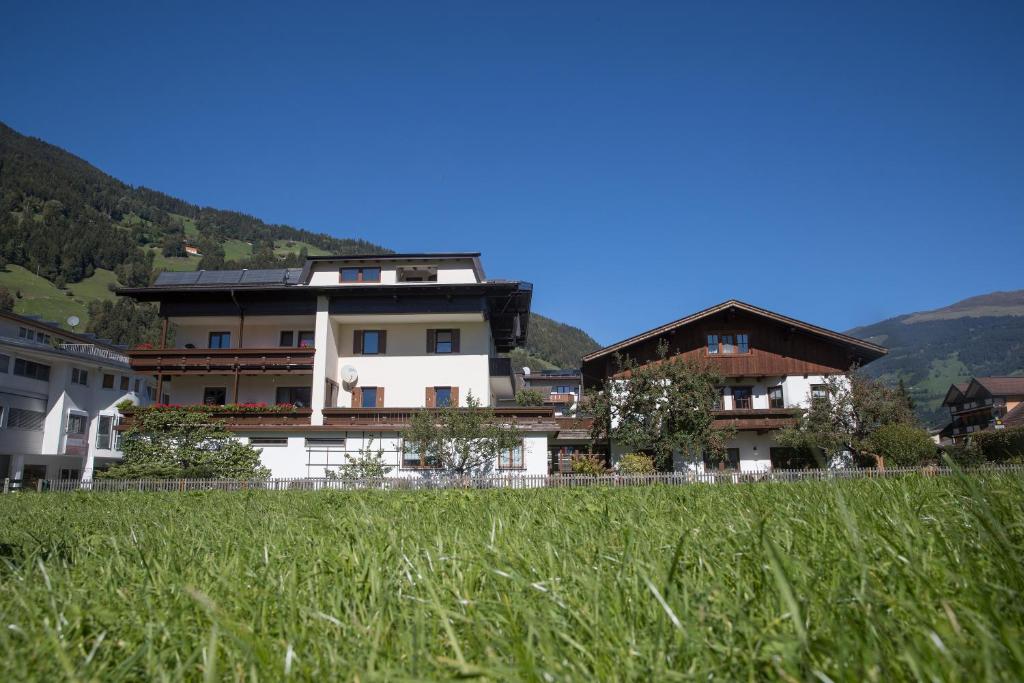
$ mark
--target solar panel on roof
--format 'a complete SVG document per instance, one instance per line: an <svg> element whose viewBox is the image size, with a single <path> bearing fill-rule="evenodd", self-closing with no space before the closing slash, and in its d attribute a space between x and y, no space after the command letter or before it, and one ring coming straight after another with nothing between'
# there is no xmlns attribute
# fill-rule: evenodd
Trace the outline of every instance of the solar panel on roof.
<svg viewBox="0 0 1024 683"><path fill-rule="evenodd" d="M287 269L286 280L287 284L297 284L301 281L302 269L298 268L291 269Z"/></svg>
<svg viewBox="0 0 1024 683"><path fill-rule="evenodd" d="M235 284L239 282L244 271L238 270L225 270L223 271L201 271L197 284L202 285Z"/></svg>
<svg viewBox="0 0 1024 683"><path fill-rule="evenodd" d="M197 283L199 276L199 272L165 272L159 274L154 284L157 286L172 286L191 285Z"/></svg>
<svg viewBox="0 0 1024 683"><path fill-rule="evenodd" d="M256 270L247 270L243 272L240 282L244 284L269 284L284 283L287 272L286 269L258 269Z"/></svg>

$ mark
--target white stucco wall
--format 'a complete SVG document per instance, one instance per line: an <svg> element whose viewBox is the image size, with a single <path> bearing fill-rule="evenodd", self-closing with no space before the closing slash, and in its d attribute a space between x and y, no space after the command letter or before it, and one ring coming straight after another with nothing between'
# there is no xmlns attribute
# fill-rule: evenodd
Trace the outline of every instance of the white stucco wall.
<svg viewBox="0 0 1024 683"><path fill-rule="evenodd" d="M345 439L345 446L324 446L323 443L307 442L306 435L283 432L278 434L263 432L249 434L239 433L239 439L247 443L254 438L283 438L287 440L286 446L261 446L261 463L271 470L271 476L277 478L317 478L325 476L325 470L336 470L347 463L349 457L358 457L360 450L364 448L384 450L383 462L392 468L387 477L414 477L437 476L437 470L405 469L401 468L402 434L394 432L333 432L319 431L309 435L312 439ZM496 462L488 474L527 475L543 475L547 473L547 434L529 433L524 436L524 470L498 470Z"/></svg>
<svg viewBox="0 0 1024 683"><path fill-rule="evenodd" d="M471 259L443 260L433 263L426 261L388 261L384 260L377 262L370 261L350 262L340 260L316 261L311 269L310 286L340 286L353 287L394 284L398 283L397 271L399 267L437 266L437 283L472 283L478 281ZM372 283L341 283L339 269L343 267L381 267L381 281Z"/></svg>
<svg viewBox="0 0 1024 683"><path fill-rule="evenodd" d="M336 327L340 352L336 372L344 365L352 365L359 374L358 387L384 387L384 407L421 407L425 405L426 388L437 386L459 387L460 404L465 405L469 391L484 405L491 405L489 373L490 328L488 322L463 322L442 324L434 323L384 324L361 323L341 324ZM380 329L388 331L386 354L377 356L352 355L353 332L360 329ZM455 328L460 330L460 354L426 354L427 330L433 328ZM341 386L338 403L342 408L351 406L351 393L347 387ZM340 376L336 373L332 379L341 384Z"/></svg>

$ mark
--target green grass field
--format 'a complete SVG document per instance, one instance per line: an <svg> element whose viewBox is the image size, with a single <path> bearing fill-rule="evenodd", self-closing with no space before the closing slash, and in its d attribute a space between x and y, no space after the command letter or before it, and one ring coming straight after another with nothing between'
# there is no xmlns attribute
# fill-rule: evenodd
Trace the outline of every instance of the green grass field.
<svg viewBox="0 0 1024 683"><path fill-rule="evenodd" d="M70 284L66 292L59 289L51 282L19 266L9 264L5 270L0 270L0 286L9 290L12 294L20 292L22 297L16 299L15 312L20 314L37 315L65 326L65 322L70 315L77 315L83 323L76 328L83 331L88 320L87 305L91 300L112 298L116 296L108 289L108 284L112 283L116 284L116 277L111 270L97 269L92 276L78 283ZM69 297L67 291L72 292Z"/></svg>
<svg viewBox="0 0 1024 683"><path fill-rule="evenodd" d="M468 676L499 680L784 680L788 681L1019 680L1024 676L1024 480L1005 476L930 478L914 475L905 479L820 483L522 491L213 493L169 494L17 494L0 497L0 654L0 680L417 680Z"/></svg>

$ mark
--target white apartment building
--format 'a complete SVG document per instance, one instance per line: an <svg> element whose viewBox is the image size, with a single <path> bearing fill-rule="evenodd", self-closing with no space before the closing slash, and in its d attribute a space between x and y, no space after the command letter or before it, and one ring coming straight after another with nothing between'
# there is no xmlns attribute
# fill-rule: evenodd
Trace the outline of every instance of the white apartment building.
<svg viewBox="0 0 1024 683"><path fill-rule="evenodd" d="M144 405L150 402L154 388L148 379L132 372L123 349L88 335L76 334L39 319L2 312L0 316L0 478L31 486L39 479L91 479L95 469L104 468L120 459L116 427L120 418L116 405L125 399Z"/></svg>
<svg viewBox="0 0 1024 683"><path fill-rule="evenodd" d="M211 271L161 274L152 286L119 291L140 301L158 302L166 329L173 324L173 345L166 340L156 349L129 351L133 370L153 377L159 394L174 404L210 404L226 406L218 415L238 437L261 449L263 462L275 477L320 477L343 466L364 447L383 450L392 476L425 476L435 471L429 462L406 446L403 434L414 411L450 404L465 407L470 394L523 434L521 447L496 459L490 473L545 473L547 469L547 436L558 429L550 408L499 408L515 396L510 359L498 355L526 342L533 286L524 282L486 279L477 253L310 257L302 269ZM232 404L292 404L292 411L262 413L232 409Z"/></svg>
<svg viewBox="0 0 1024 683"><path fill-rule="evenodd" d="M806 323L736 300L731 300L637 335L584 356L581 370L587 391L598 390L606 379L620 376L615 354L627 355L640 364L655 361L659 344L668 344L670 356L710 362L725 379L715 417L716 426L736 428L736 434L727 446L727 460L723 468L746 472L801 466L799 455L776 445L774 435L779 429L796 424L801 409L806 408L814 398L825 396L826 377L845 376L852 366L863 366L888 352L878 345ZM674 454L674 468L703 470L706 464L681 454ZM623 446L613 441L609 445L612 464L626 453Z"/></svg>

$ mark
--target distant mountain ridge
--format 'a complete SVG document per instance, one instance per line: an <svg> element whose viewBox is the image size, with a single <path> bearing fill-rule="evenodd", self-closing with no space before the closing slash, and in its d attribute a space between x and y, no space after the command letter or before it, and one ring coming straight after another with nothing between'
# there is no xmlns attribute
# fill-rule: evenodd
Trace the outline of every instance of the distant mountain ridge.
<svg viewBox="0 0 1024 683"><path fill-rule="evenodd" d="M947 422L948 414L940 404L950 384L975 376L1003 376L1024 374L1024 290L994 292L971 297L942 308L899 316L850 330L848 334L889 347L889 355L864 367L866 373L893 383L903 380L916 403L919 415L929 426L938 427Z"/></svg>
<svg viewBox="0 0 1024 683"><path fill-rule="evenodd" d="M162 270L299 266L307 255L392 253L390 249L361 239L341 238L280 224L270 224L244 213L199 206L146 187L133 187L113 177L75 155L35 137L25 136L0 122L0 287L16 295L15 312L38 315L61 324L74 314L95 331L129 344L147 339L136 328L156 319L123 300L113 309L111 288L118 285L143 286ZM581 330L534 313L531 317L527 349L517 351L517 363L538 367L577 366L582 355L598 347L597 342ZM184 245L195 246L200 255L188 254Z"/></svg>

